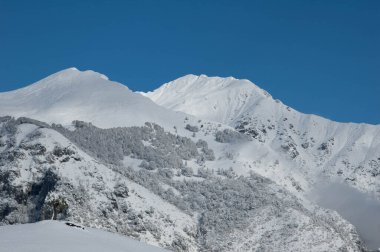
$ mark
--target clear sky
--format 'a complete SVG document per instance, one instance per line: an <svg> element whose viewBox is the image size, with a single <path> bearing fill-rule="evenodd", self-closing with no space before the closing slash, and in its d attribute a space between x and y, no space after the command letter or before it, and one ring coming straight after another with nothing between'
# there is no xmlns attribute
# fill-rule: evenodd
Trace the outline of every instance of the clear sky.
<svg viewBox="0 0 380 252"><path fill-rule="evenodd" d="M103 73L111 79L125 84L133 90L152 90L164 83L189 73L213 76L231 76L249 79L288 105L302 112L317 114L334 120L380 124L380 0L264 0L260 1L208 0L137 0L133 1L121 0L106 1L86 0L36 0L32 1L0 0L0 91L11 90L25 86L59 70L74 66L81 70L91 69Z"/></svg>

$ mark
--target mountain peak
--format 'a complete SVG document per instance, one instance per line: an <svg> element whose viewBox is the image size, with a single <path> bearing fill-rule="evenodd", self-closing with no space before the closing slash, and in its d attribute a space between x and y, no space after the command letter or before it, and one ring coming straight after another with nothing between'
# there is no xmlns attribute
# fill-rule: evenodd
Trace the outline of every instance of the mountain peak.
<svg viewBox="0 0 380 252"><path fill-rule="evenodd" d="M256 107L260 103L270 103L267 107L277 104L268 93L254 84L250 81L245 79L237 79L233 77L209 77L205 75L186 75L175 80L165 84L152 92L143 94L148 97L158 104L170 109L187 113L205 119L221 122L228 124L237 116Z"/></svg>

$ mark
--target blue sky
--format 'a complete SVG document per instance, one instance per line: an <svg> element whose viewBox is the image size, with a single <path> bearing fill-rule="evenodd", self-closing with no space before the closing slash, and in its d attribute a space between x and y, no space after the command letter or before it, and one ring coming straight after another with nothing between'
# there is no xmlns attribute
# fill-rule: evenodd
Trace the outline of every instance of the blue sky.
<svg viewBox="0 0 380 252"><path fill-rule="evenodd" d="M288 105L302 112L316 114L338 121L380 124L380 0L290 0L236 1L178 0L100 1L92 0L38 1L0 0L0 92L23 87L59 70L74 66L82 70L92 69L107 75L110 79L124 83L133 90L151 90L166 82L189 73L213 76L230 76L249 79Z"/></svg>

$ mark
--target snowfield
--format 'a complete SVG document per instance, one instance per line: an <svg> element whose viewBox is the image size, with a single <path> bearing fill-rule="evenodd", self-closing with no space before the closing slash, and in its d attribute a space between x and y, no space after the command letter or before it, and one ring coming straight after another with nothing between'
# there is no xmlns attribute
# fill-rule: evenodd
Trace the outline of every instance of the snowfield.
<svg viewBox="0 0 380 252"><path fill-rule="evenodd" d="M56 221L43 221L38 223L6 226L0 227L0 237L1 251L18 252L39 252L44 251L65 252L69 251L74 252L102 252L106 251L111 252L163 252L167 250L152 246L146 244L120 235L92 228L83 227L85 228L71 227L62 222Z"/></svg>

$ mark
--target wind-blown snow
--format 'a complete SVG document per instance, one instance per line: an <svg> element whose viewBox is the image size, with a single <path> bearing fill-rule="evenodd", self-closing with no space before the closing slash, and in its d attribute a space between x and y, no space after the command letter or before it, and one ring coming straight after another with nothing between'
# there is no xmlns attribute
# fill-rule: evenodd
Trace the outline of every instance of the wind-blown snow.
<svg viewBox="0 0 380 252"><path fill-rule="evenodd" d="M0 237L1 251L18 252L38 252L43 251L66 252L105 252L161 252L168 251L157 247L153 246L116 234L96 229L86 227L83 229L76 227L70 227L63 222L55 221L43 221L38 223L0 226Z"/></svg>

